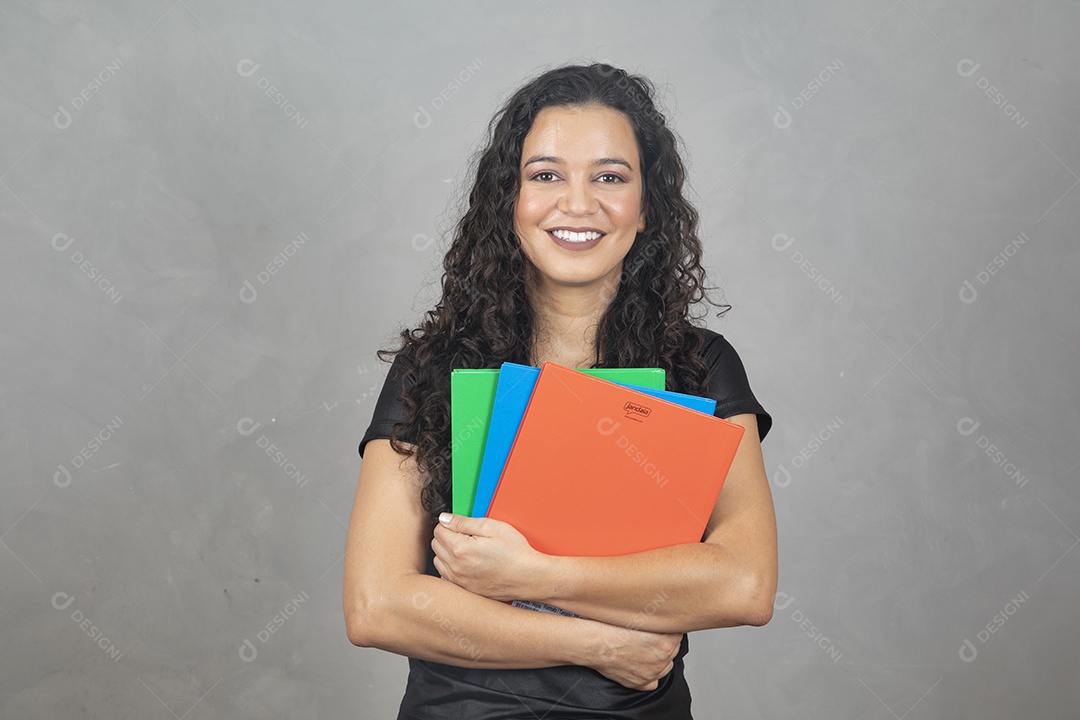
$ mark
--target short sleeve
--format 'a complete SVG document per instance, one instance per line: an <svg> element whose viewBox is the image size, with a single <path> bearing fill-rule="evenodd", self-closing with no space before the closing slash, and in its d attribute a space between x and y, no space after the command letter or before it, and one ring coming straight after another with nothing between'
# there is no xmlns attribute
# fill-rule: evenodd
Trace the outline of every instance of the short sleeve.
<svg viewBox="0 0 1080 720"><path fill-rule="evenodd" d="M399 353L395 358L388 373L379 396L377 400L371 421L360 442L358 450L362 459L366 444L373 439L390 439L391 431L395 423L404 422L408 419L406 410L401 400L403 367L402 355ZM409 443L409 438L404 434L400 439Z"/></svg>
<svg viewBox="0 0 1080 720"><path fill-rule="evenodd" d="M703 354L709 369L707 386L709 395L718 401L715 412L716 417L726 418L745 413L756 413L759 433L759 440L763 440L772 427L772 418L757 399L752 390L742 362L736 351L722 335L706 330L706 344Z"/></svg>

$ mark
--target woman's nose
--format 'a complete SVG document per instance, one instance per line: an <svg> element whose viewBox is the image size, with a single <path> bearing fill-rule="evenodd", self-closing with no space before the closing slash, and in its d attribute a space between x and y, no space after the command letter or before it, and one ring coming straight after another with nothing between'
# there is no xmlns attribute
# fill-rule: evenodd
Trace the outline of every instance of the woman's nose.
<svg viewBox="0 0 1080 720"><path fill-rule="evenodd" d="M598 203L594 194L594 190L588 181L571 180L566 181L563 185L564 189L559 204L559 210L569 215L586 215L594 213L598 208Z"/></svg>

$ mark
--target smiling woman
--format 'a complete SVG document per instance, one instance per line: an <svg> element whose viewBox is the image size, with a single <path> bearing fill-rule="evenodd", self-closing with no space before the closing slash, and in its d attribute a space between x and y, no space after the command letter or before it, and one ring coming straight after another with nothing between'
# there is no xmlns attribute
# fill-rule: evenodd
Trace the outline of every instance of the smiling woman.
<svg viewBox="0 0 1080 720"><path fill-rule="evenodd" d="M491 121L489 143L480 155L469 203L444 260L442 299L418 328L403 330L395 356L361 446L362 466L347 539L343 601L348 636L353 643L406 655L411 669L398 718L690 718L691 695L682 670L689 631L769 622L776 588L776 528L760 447L773 422L751 389L739 355L722 335L692 322L691 308L707 298L697 213L682 195L685 172L674 135L654 105L650 81L604 64L550 69L518 90ZM450 435L449 378L451 368L495 368L505 361L537 365L549 360L568 367L663 367L668 389L715 398L717 414L747 428L701 541L615 557L559 557L537 552L511 524L450 514L450 457L457 440ZM574 615L539 612L507 604L515 598L550 604Z"/></svg>

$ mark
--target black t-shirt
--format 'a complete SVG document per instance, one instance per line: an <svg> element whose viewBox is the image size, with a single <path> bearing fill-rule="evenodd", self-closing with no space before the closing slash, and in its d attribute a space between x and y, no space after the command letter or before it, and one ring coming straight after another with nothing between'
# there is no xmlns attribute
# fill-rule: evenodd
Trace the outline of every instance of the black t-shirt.
<svg viewBox="0 0 1080 720"><path fill-rule="evenodd" d="M628 689L588 667L570 665L531 669L489 669L467 668L409 657L410 670L398 720L436 720L466 718L473 720L502 720L513 718L556 720L603 718L689 720L691 697L684 675L683 658L688 653L688 639L684 633L672 670L652 692ZM705 343L702 353L709 368L708 396L717 400L715 416L725 418L744 413L756 413L760 440L765 439L773 420L754 396L738 353L722 335L703 328ZM399 362L395 358L374 409L372 421L360 441L359 452L362 458L366 442L376 438L389 438L393 424L408 419L400 397L402 389ZM434 552L429 547L426 574L440 577L433 564Z"/></svg>

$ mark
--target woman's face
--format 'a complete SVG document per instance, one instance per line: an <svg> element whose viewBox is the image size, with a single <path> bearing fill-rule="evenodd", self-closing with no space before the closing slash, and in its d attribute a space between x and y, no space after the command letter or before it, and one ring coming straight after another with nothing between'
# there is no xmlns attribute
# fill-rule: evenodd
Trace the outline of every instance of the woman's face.
<svg viewBox="0 0 1080 720"><path fill-rule="evenodd" d="M514 210L514 228L524 253L539 272L541 282L550 286L582 286L601 284L617 287L623 261L638 232L644 231L645 211L642 205L642 182L637 145L629 120L619 111L603 106L547 107L538 113L522 145L520 187Z"/></svg>

